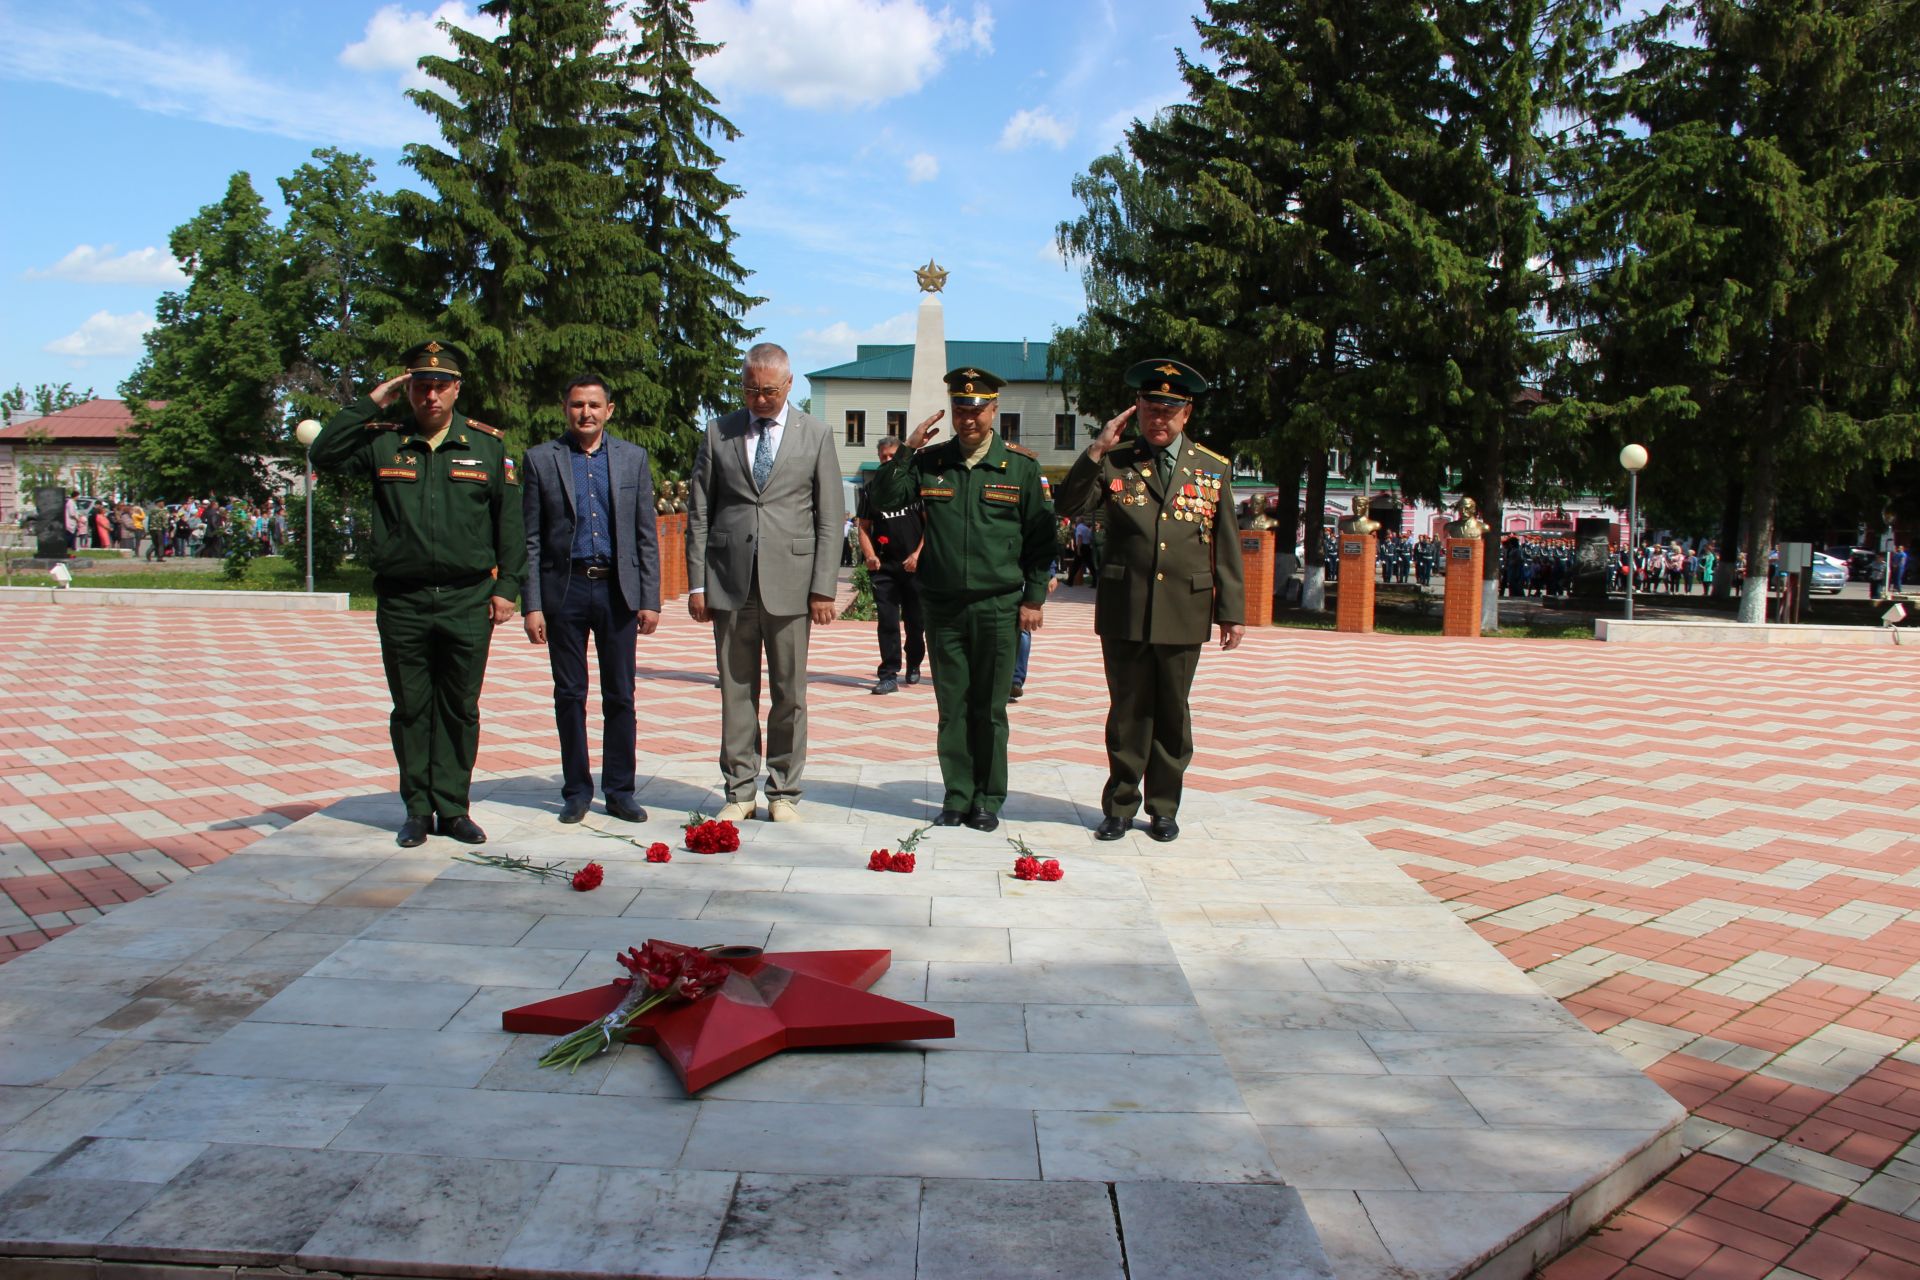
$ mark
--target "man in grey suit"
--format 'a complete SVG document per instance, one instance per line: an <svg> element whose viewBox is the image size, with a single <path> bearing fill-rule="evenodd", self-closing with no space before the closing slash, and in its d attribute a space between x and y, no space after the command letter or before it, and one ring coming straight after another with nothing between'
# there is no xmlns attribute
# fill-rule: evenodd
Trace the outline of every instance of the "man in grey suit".
<svg viewBox="0 0 1920 1280"><path fill-rule="evenodd" d="M687 533L689 613L696 622L713 621L722 701L722 736L719 759L727 801L718 816L734 821L756 815L756 784L764 752L758 704L762 655L768 670L770 704L764 740L769 820L797 822L806 747L806 671L809 627L831 623L844 530L844 504L837 455L827 426L787 403L792 374L787 353L777 345L761 342L747 351L743 374L744 408L710 423L697 455L690 487Z"/></svg>
<svg viewBox="0 0 1920 1280"><path fill-rule="evenodd" d="M561 395L570 430L564 437L532 446L525 456L522 496L528 558L522 598L528 641L548 646L563 773L561 823L578 823L586 814L594 792L586 727L586 642L591 634L598 659L603 717L602 789L610 815L629 822L645 821L647 812L635 803L636 747L635 694L636 634L653 634L659 622L661 577L654 494L647 450L605 431L614 408L603 381L592 375L576 378Z"/></svg>

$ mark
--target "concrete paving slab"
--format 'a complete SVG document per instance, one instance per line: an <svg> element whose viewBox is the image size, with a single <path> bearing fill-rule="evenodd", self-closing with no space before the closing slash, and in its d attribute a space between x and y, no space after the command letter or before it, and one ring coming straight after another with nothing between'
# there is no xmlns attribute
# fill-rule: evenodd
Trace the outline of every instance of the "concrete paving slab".
<svg viewBox="0 0 1920 1280"><path fill-rule="evenodd" d="M0 1234L0 1255L27 1242L134 1262L256 1263L377 1273L719 1276L1168 1275L1439 1277L1555 1232L1632 1192L1679 1108L1564 1012L1356 835L1298 823L1276 842L1272 814L1211 800L1195 818L1218 844L1172 849L1137 838L1097 847L1080 827L1012 824L1070 867L1061 883L1019 883L999 835L932 833L911 876L865 872L864 852L904 835L899 815L817 800L798 832L749 823L742 853L651 864L627 841L554 827L535 778L484 800L496 850L609 867L609 883L591 894L520 881L432 850L408 855L335 813L295 823L198 876L14 961L0 1006L0 1066L21 1082L0 1089L0 1171L20 1234ZM792 948L885 947L894 961L874 990L952 1014L952 1041L778 1054L688 1098L654 1049L628 1045L567 1076L537 1067L546 1039L500 1032L502 1010L615 977L610 953L650 937ZM1070 765L1047 775L1072 808L1097 803L1099 777ZM252 1179L266 1208L207 1225L222 1191ZM297 1216L274 1210L305 1177L321 1189ZM1311 1214L1326 1214L1330 1252L1313 1239Z"/></svg>

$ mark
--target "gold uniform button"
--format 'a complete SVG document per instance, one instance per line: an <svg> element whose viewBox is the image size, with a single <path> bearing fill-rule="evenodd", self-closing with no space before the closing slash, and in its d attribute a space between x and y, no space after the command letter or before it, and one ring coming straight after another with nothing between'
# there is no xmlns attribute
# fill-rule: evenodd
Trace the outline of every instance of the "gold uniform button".
<svg viewBox="0 0 1920 1280"><path fill-rule="evenodd" d="M1157 572L1155 576L1157 581L1164 581L1164 572Z"/></svg>
<svg viewBox="0 0 1920 1280"><path fill-rule="evenodd" d="M1163 551L1167 549L1167 545L1164 541L1159 544L1159 549Z"/></svg>

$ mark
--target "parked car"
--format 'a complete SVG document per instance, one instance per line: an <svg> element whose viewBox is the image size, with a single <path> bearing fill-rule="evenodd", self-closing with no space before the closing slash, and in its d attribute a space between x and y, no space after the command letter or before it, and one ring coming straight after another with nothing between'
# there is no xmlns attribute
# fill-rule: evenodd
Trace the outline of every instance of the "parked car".
<svg viewBox="0 0 1920 1280"><path fill-rule="evenodd" d="M1820 594L1839 594L1843 589L1848 579L1848 567L1846 562L1834 556L1821 552L1814 552L1811 570L1811 591Z"/></svg>

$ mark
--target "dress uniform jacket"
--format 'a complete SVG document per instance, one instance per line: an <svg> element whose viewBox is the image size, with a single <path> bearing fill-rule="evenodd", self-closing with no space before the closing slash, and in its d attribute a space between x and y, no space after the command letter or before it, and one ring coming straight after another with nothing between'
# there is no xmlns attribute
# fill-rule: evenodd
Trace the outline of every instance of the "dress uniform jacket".
<svg viewBox="0 0 1920 1280"><path fill-rule="evenodd" d="M526 551L518 474L498 430L455 413L440 448L432 450L403 402L383 410L367 395L331 417L310 450L315 468L357 473L372 481L374 532L367 560L379 587L448 586L494 577L492 595L518 601L525 569Z"/></svg>
<svg viewBox="0 0 1920 1280"><path fill-rule="evenodd" d="M1008 446L996 433L981 461L969 469L957 440L948 440L916 452L904 446L877 471L869 492L875 508L898 509L918 500L922 508L924 536L918 571L922 595L962 601L1019 592L1022 604L1044 605L1056 543L1055 527L1043 495L1039 465L1031 455Z"/></svg>
<svg viewBox="0 0 1920 1280"><path fill-rule="evenodd" d="M1066 518L1102 513L1106 547L1096 582L1096 632L1104 638L1169 645L1204 645L1216 623L1244 622L1243 573L1228 460L1181 434L1170 483L1164 491L1157 474L1156 451L1142 439L1116 446L1097 461L1083 451L1059 486L1055 510Z"/></svg>

